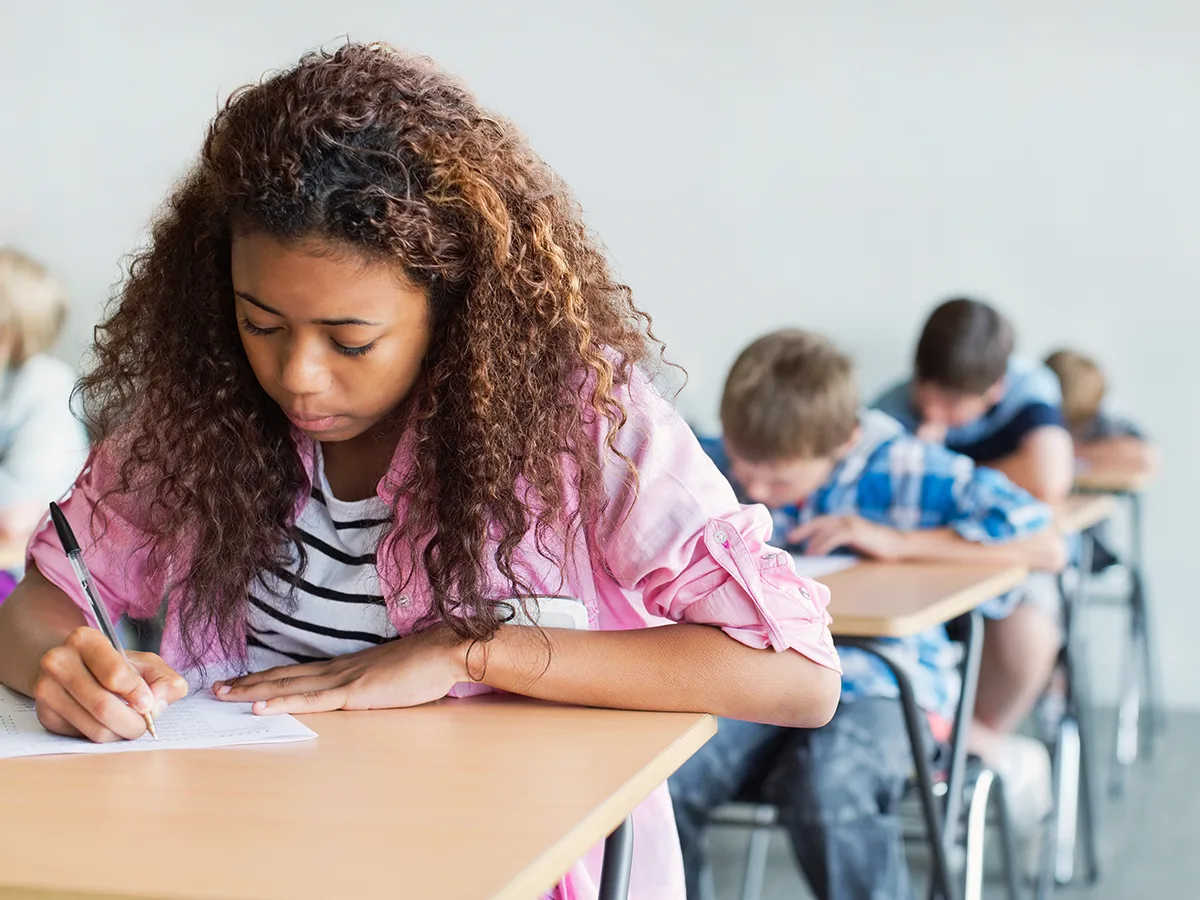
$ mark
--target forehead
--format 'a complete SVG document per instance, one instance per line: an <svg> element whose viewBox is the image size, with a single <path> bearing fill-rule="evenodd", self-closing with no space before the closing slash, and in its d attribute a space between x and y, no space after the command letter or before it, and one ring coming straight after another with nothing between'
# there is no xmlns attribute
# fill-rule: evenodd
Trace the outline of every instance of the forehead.
<svg viewBox="0 0 1200 900"><path fill-rule="evenodd" d="M764 479L780 480L789 478L802 473L818 461L809 459L773 460L762 462L752 462L743 459L730 450L727 454L732 466L736 467L740 473Z"/></svg>
<svg viewBox="0 0 1200 900"><path fill-rule="evenodd" d="M427 292L408 278L399 263L369 258L346 246L316 240L284 241L266 234L256 232L234 236L231 247L231 268L234 289L289 318L304 319L350 317L378 319L391 317L427 302Z"/></svg>

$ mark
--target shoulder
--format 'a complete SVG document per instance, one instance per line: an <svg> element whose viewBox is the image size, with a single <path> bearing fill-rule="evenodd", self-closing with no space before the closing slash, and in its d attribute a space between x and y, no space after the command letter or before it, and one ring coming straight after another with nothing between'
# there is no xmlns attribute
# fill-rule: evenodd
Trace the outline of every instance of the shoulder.
<svg viewBox="0 0 1200 900"><path fill-rule="evenodd" d="M871 405L872 408L883 412L900 422L905 428L912 429L916 423L916 418L911 401L911 379L906 379L893 385L877 397Z"/></svg>
<svg viewBox="0 0 1200 900"><path fill-rule="evenodd" d="M1019 409L1033 405L1043 405L1057 407L1061 405L1061 388L1058 378L1051 369L1039 361L1021 357L1014 357L1009 363L1006 379L1004 402L1015 409Z"/></svg>
<svg viewBox="0 0 1200 900"><path fill-rule="evenodd" d="M723 438L719 436L704 435L697 432L696 436L702 450L724 474L728 475L729 469L729 461Z"/></svg>
<svg viewBox="0 0 1200 900"><path fill-rule="evenodd" d="M69 397L76 381L76 373L71 367L61 360L45 355L34 355L18 368L10 370L9 375L11 386L9 393L14 398L27 398L39 401L56 402L60 399Z"/></svg>

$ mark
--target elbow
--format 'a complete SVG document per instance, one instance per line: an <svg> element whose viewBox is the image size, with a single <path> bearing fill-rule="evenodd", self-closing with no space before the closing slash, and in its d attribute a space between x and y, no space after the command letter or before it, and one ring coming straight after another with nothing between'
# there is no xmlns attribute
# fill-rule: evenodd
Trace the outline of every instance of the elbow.
<svg viewBox="0 0 1200 900"><path fill-rule="evenodd" d="M1049 505L1054 506L1064 501L1070 495L1073 484L1073 476L1059 478L1049 477L1037 480L1027 485L1027 490L1037 499Z"/></svg>
<svg viewBox="0 0 1200 900"><path fill-rule="evenodd" d="M804 679L804 689L792 692L774 723L785 727L813 729L826 725L832 718L837 709L841 694L841 676L837 671L809 661L812 670L809 678Z"/></svg>

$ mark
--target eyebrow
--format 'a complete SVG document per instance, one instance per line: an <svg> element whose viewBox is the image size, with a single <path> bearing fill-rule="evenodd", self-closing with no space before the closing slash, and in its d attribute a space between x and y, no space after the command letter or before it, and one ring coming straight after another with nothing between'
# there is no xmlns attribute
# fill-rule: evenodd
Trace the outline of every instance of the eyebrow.
<svg viewBox="0 0 1200 900"><path fill-rule="evenodd" d="M314 319L312 323L331 327L357 325L379 327L384 323L370 321L353 317L334 319ZM253 296L243 291L234 291L236 296L272 315L286 318L282 313L259 300Z"/></svg>

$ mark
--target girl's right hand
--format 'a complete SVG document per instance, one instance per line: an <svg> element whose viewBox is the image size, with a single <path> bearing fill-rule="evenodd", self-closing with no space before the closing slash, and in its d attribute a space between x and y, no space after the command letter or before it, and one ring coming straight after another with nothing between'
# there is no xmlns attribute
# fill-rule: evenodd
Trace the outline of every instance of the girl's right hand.
<svg viewBox="0 0 1200 900"><path fill-rule="evenodd" d="M40 660L40 672L33 691L38 719L48 731L69 736L83 736L96 743L139 738L147 729L141 713L148 712L157 717L172 703L187 695L187 682L154 653L130 652L128 663L99 630L81 626L72 631L63 643L47 652Z"/></svg>

